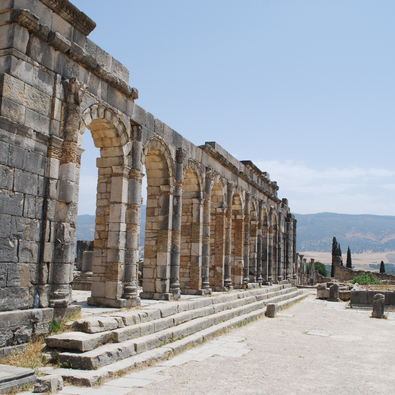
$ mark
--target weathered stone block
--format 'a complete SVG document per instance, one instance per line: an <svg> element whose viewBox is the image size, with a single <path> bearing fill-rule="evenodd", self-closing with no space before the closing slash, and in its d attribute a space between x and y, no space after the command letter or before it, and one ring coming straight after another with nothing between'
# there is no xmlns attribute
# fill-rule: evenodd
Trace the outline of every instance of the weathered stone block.
<svg viewBox="0 0 395 395"><path fill-rule="evenodd" d="M45 135L49 136L50 126L50 120L49 118L27 108L26 109L25 125L29 127L36 131L40 132Z"/></svg>
<svg viewBox="0 0 395 395"><path fill-rule="evenodd" d="M23 327L18 329L17 329L14 334L14 339L17 344L20 344L27 343L30 341L32 334L32 330L31 328Z"/></svg>
<svg viewBox="0 0 395 395"><path fill-rule="evenodd" d="M5 238L1 238L0 241L0 262L4 262L7 263L12 262L16 262L18 261L17 252L17 248L18 244L17 240L13 239Z"/></svg>
<svg viewBox="0 0 395 395"><path fill-rule="evenodd" d="M39 257L39 253L38 244L35 242L31 241L27 241L21 240L19 243L19 262L24 263L22 262L29 263L38 263Z"/></svg>
<svg viewBox="0 0 395 395"><path fill-rule="evenodd" d="M6 238L10 236L11 224L11 216L6 214L0 214L0 225L1 223L0 230L0 238Z"/></svg>
<svg viewBox="0 0 395 395"><path fill-rule="evenodd" d="M0 188L3 189L12 190L13 188L14 170L11 168L4 166L0 166Z"/></svg>
<svg viewBox="0 0 395 395"><path fill-rule="evenodd" d="M24 217L31 218L35 218L35 210L36 202L35 197L30 195L26 195L25 197L23 213Z"/></svg>
<svg viewBox="0 0 395 395"><path fill-rule="evenodd" d="M45 117L49 117L51 108L51 101L50 96L43 92L27 84L26 83L25 89L23 103L26 107L44 116Z"/></svg>
<svg viewBox="0 0 395 395"><path fill-rule="evenodd" d="M21 240L26 239L26 228L27 230L26 219L23 217L17 217L13 216L12 218L11 216L11 236L12 238L16 238Z"/></svg>
<svg viewBox="0 0 395 395"><path fill-rule="evenodd" d="M10 148L9 144L4 142L0 141L0 164L7 165L8 165L9 155L9 148Z"/></svg>
<svg viewBox="0 0 395 395"><path fill-rule="evenodd" d="M26 155L24 166L25 170L39 175L42 176L45 174L45 164L46 164L44 156L36 153L34 152L27 152Z"/></svg>
<svg viewBox="0 0 395 395"><path fill-rule="evenodd" d="M0 26L0 48L4 49L13 47L24 53L25 53L28 40L29 40L29 34L27 30L21 26L17 24L9 24Z"/></svg>
<svg viewBox="0 0 395 395"><path fill-rule="evenodd" d="M2 347L9 346L13 344L13 332L9 330L4 330L0 331L0 347Z"/></svg>
<svg viewBox="0 0 395 395"><path fill-rule="evenodd" d="M4 97L0 97L1 113L1 115L15 122L20 124L24 124L25 122L25 116L26 110L24 106L15 102Z"/></svg>
<svg viewBox="0 0 395 395"><path fill-rule="evenodd" d="M1 84L0 85L0 92L2 96L20 104L23 104L25 88L25 83L16 78L15 78L8 74L4 74L0 79Z"/></svg>
<svg viewBox="0 0 395 395"><path fill-rule="evenodd" d="M7 274L7 287L19 287L22 285L21 282L21 275L20 277L21 265L19 264L14 264L12 265L8 265Z"/></svg>
<svg viewBox="0 0 395 395"><path fill-rule="evenodd" d="M25 167L26 159L25 161L26 155L27 153L25 149L20 148L13 145L10 145L9 150L9 166L19 169L23 170Z"/></svg>
<svg viewBox="0 0 395 395"><path fill-rule="evenodd" d="M26 52L27 55L46 67L52 70L54 69L55 55L55 49L44 42L36 36L32 35L29 41Z"/></svg>
<svg viewBox="0 0 395 395"><path fill-rule="evenodd" d="M25 309L29 308L29 288L13 287L8 287L0 289L0 311L8 311Z"/></svg>
<svg viewBox="0 0 395 395"><path fill-rule="evenodd" d="M373 306L372 317L375 318L385 318L384 309L385 299L385 295L381 293L377 293L374 295L373 302Z"/></svg>
<svg viewBox="0 0 395 395"><path fill-rule="evenodd" d="M16 169L15 170L15 174L14 189L16 192L20 192L32 195L37 195L38 191L38 175Z"/></svg>
<svg viewBox="0 0 395 395"><path fill-rule="evenodd" d="M46 393L50 393L62 390L63 388L63 380L61 375L46 375L48 376L37 377L33 392L36 393L41 393L45 392Z"/></svg>

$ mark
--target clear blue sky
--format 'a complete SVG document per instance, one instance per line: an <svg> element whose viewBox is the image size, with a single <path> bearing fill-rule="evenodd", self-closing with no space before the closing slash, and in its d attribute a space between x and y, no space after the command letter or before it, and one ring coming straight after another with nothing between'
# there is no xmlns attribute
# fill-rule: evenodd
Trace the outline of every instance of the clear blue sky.
<svg viewBox="0 0 395 395"><path fill-rule="evenodd" d="M74 4L94 20L98 26L88 37L130 69L130 85L139 89L140 97L136 102L195 144L200 145L207 141L216 141L239 160L251 160L280 185L279 198L287 197L292 211L301 214L329 211L337 213L395 215L395 133L395 0L334 0L290 1L220 0L71 0ZM95 214L95 150L88 148L83 156L80 213Z"/></svg>

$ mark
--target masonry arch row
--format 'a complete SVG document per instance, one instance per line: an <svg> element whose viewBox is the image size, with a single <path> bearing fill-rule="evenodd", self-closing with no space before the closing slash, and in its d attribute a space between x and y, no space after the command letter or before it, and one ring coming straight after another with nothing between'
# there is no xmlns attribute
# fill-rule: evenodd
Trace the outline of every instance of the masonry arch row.
<svg viewBox="0 0 395 395"><path fill-rule="evenodd" d="M34 296L39 293L41 307L64 307L70 304L74 265L83 133L91 133L95 146L101 150L96 162L98 174L96 197L96 214L89 304L116 307L138 306L141 297L167 300L185 294L202 294L234 288L246 288L255 285L294 281L296 228L296 221L289 208L287 199L279 199L277 183L250 161L239 161L214 141L197 146L137 104L138 90L129 86L129 72L125 67L87 38L88 30L80 31L82 24L69 15L71 26L81 32L65 39L62 28L46 25L47 11L60 12L46 1L33 17L32 11L24 10L35 22L26 28L27 18L18 18L8 23L22 26L26 40L32 39L50 51L53 61L41 56L40 51L26 51L20 46L32 74L20 75L5 66L1 83L0 120L1 142L9 156L16 151L21 158L33 158L28 167L9 160L7 171L20 173L13 184L2 185L0 191L5 200L4 213L29 227L33 219L38 231L25 233L23 241L11 229L4 230L0 241L7 249L7 264L17 285L6 285L3 290L20 309L32 308ZM141 228L142 188L145 176L147 184L145 234ZM142 290L139 289L138 267L141 234L144 233L144 261L142 267ZM39 100L40 106L31 97L7 96L16 86L21 86L21 92L32 91ZM13 199L21 203L13 207L7 204ZM46 76L38 83L35 75ZM55 29L50 36L41 33Z"/></svg>

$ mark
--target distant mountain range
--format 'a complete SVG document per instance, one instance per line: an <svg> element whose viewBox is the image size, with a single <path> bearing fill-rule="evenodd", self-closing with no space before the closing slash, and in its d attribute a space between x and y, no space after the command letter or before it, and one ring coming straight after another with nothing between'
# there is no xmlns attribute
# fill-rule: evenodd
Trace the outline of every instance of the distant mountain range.
<svg viewBox="0 0 395 395"><path fill-rule="evenodd" d="M320 213L318 214L307 214L305 215L295 214L297 221L297 251L301 252L306 251L331 252L332 239L334 236L341 245L344 255L347 251L347 246L350 246L352 253L362 253L368 251L376 252L395 251L395 216L357 215L353 215L329 213ZM82 215L78 216L77 233L77 240L94 240L95 215ZM141 245L143 245L145 229L144 225L146 216L146 206L142 206L141 213L142 226L141 229Z"/></svg>
<svg viewBox="0 0 395 395"><path fill-rule="evenodd" d="M347 253L347 246L350 246L352 253L361 253L369 251L376 252L395 251L395 216L359 215L353 215L329 213L320 213L318 214L307 214L305 215L295 214L297 221L297 251L308 251L331 252L332 238L336 237L337 241L341 244L343 254Z"/></svg>

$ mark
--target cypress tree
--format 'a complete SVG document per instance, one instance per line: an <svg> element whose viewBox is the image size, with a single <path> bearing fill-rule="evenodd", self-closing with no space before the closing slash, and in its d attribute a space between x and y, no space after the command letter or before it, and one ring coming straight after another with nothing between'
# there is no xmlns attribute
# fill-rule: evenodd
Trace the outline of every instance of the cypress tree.
<svg viewBox="0 0 395 395"><path fill-rule="evenodd" d="M338 247L338 243L337 242L336 237L333 237L332 244L332 262L331 273L331 277L334 277L334 259L333 259L336 255Z"/></svg>
<svg viewBox="0 0 395 395"><path fill-rule="evenodd" d="M337 248L338 248L338 244L336 238L337 237L333 237L332 244L332 256L336 256Z"/></svg>
<svg viewBox="0 0 395 395"><path fill-rule="evenodd" d="M351 269L352 267L351 251L349 245L348 247L347 254L346 267Z"/></svg>
<svg viewBox="0 0 395 395"><path fill-rule="evenodd" d="M380 266L380 273L385 273L385 265L383 261L381 261Z"/></svg>
<svg viewBox="0 0 395 395"><path fill-rule="evenodd" d="M339 242L338 244L337 250L336 252L336 256L341 257L342 255L341 246Z"/></svg>

